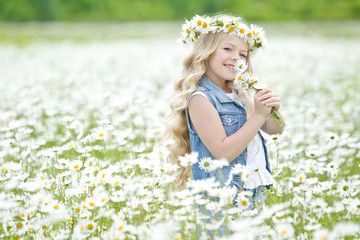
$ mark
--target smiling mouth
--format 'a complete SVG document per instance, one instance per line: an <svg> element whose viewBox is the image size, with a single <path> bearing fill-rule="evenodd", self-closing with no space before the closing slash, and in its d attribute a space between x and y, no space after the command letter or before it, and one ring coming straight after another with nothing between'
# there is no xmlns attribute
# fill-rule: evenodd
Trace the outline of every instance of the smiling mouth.
<svg viewBox="0 0 360 240"><path fill-rule="evenodd" d="M232 71L236 71L235 66L231 64L225 64L223 65Z"/></svg>

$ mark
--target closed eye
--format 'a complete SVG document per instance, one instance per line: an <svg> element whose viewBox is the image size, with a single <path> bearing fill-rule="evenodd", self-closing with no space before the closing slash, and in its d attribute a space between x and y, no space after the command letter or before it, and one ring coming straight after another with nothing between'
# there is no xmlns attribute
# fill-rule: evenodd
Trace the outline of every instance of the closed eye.
<svg viewBox="0 0 360 240"><path fill-rule="evenodd" d="M246 58L248 57L244 54L239 54L241 57Z"/></svg>
<svg viewBox="0 0 360 240"><path fill-rule="evenodd" d="M231 48L226 48L228 47L224 48L225 51L231 51Z"/></svg>

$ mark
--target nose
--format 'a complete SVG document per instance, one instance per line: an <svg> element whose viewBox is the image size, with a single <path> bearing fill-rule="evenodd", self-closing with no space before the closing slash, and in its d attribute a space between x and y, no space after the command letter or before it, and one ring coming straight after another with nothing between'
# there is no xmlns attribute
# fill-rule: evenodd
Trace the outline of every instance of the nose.
<svg viewBox="0 0 360 240"><path fill-rule="evenodd" d="M236 61L240 59L240 57L238 53L234 52L233 57L232 55L232 59Z"/></svg>

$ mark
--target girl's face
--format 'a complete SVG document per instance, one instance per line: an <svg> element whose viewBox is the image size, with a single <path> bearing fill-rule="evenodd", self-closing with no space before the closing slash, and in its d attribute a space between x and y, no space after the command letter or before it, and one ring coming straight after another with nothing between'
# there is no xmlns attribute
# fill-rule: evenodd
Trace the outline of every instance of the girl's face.
<svg viewBox="0 0 360 240"><path fill-rule="evenodd" d="M246 62L248 53L248 44L243 41L240 37L236 36L231 36L227 33L214 52L208 57L206 66L206 70L205 75L210 79L215 82L221 83L227 80L234 80L236 74L235 64L240 58Z"/></svg>

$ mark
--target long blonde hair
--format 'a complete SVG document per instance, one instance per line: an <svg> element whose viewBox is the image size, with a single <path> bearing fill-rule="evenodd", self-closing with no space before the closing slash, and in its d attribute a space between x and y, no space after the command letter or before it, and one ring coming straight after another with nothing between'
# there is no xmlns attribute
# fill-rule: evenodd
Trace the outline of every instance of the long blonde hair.
<svg viewBox="0 0 360 240"><path fill-rule="evenodd" d="M216 49L227 33L221 32L219 33L209 33L202 36L197 40L190 55L184 60L182 73L175 83L174 89L175 91L174 95L170 101L170 112L165 119L166 130L161 141L172 140L172 143L167 146L171 154L168 157L168 161L179 166L173 188L178 189L183 187L192 173L192 167L184 167L179 164L179 157L191 152L189 135L185 111L187 106L187 98L192 92L196 90L199 81L206 71L206 66L205 61ZM250 66L249 52L248 54L248 63ZM246 99L247 98L241 95L242 99ZM245 101L251 105L251 102Z"/></svg>

